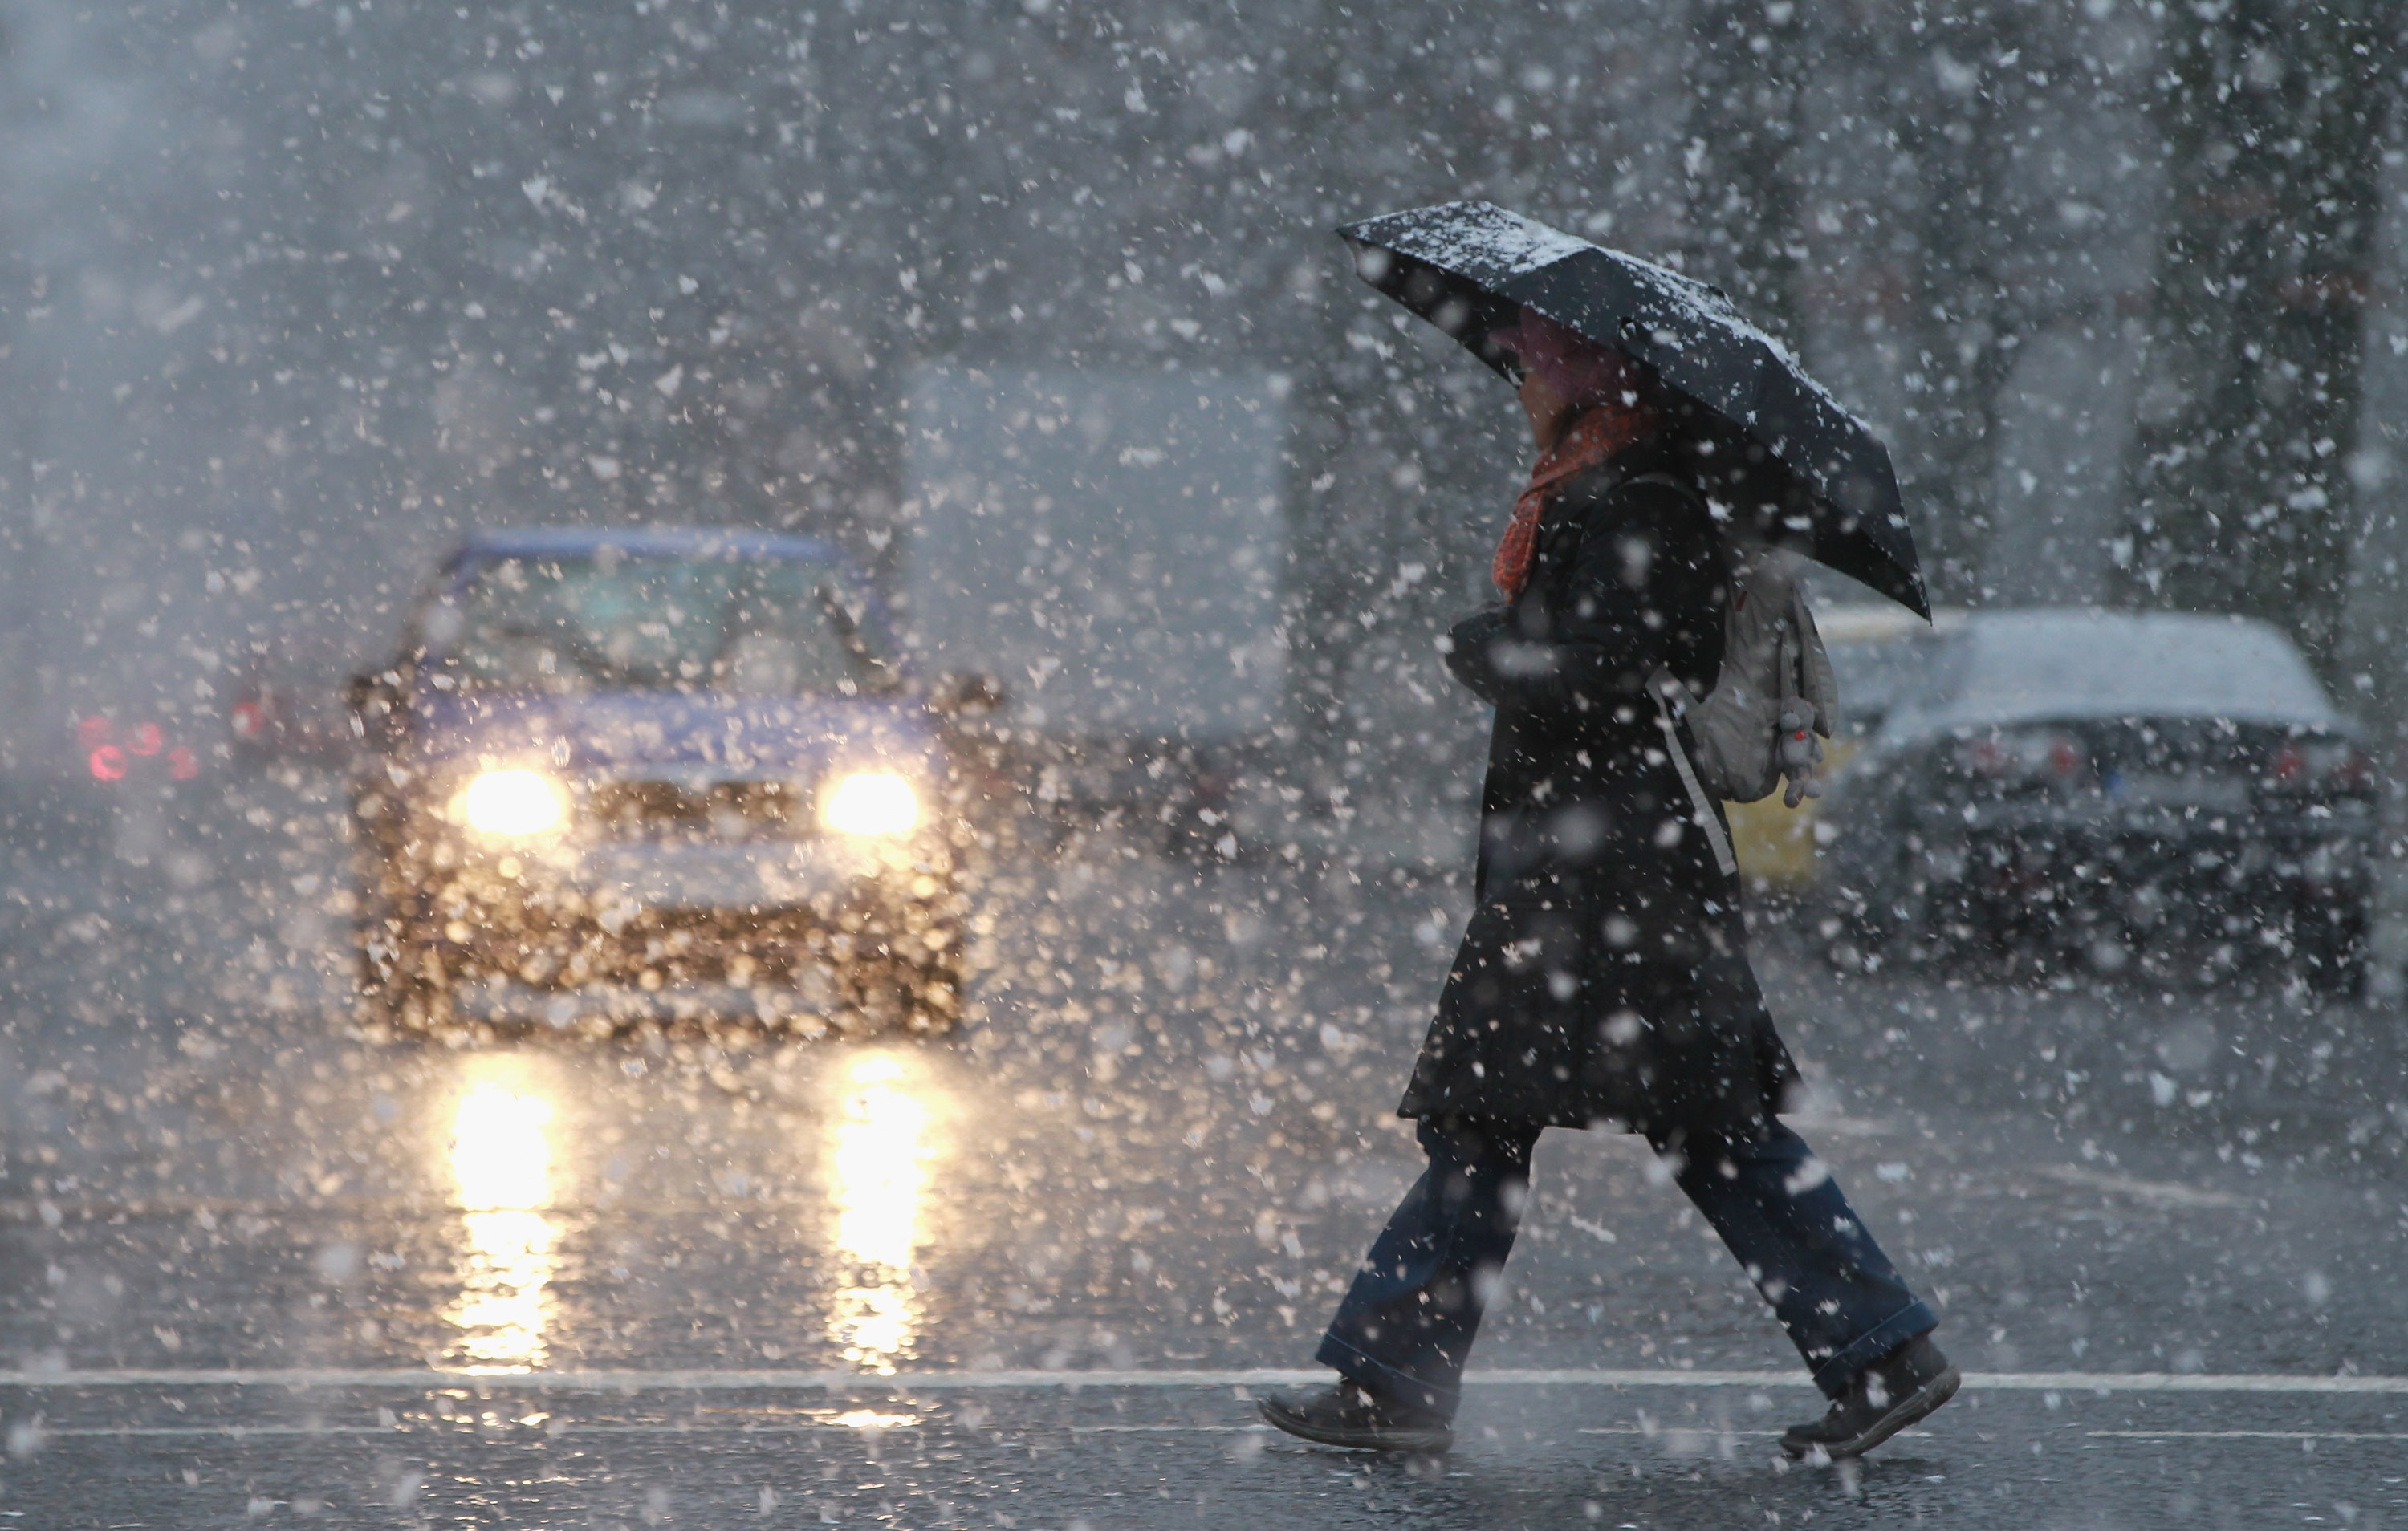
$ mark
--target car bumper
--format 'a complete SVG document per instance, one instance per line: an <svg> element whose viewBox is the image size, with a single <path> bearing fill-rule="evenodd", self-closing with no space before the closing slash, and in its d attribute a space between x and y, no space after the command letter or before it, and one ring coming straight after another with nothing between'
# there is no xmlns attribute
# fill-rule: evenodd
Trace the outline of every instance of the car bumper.
<svg viewBox="0 0 2408 1531"><path fill-rule="evenodd" d="M423 863L407 857L389 864L387 906L401 913L414 941L433 951L455 994L491 983L529 992L469 997L469 1008L551 1011L551 992L625 990L621 1008L639 1013L760 1013L765 1007L822 1007L821 992L858 988L862 971L902 965L925 976L950 967L960 947L961 907L949 853L940 840L853 841L832 839L767 842L566 844L496 852L446 841Z"/></svg>
<svg viewBox="0 0 2408 1531"><path fill-rule="evenodd" d="M933 836L893 840L848 837L711 841L644 840L552 843L522 847L476 845L447 837L428 836L424 854L396 858L392 870L400 881L454 900L464 897L508 906L530 914L626 919L647 914L757 913L807 909L827 914L850 905L936 897L953 885L954 862L949 847Z"/></svg>
<svg viewBox="0 0 2408 1531"><path fill-rule="evenodd" d="M1928 824L1915 871L1934 888L2053 904L2062 909L2106 904L2141 908L2169 899L2187 900L2220 914L2277 916L2302 904L2363 900L2371 888L2375 827L2368 822L2298 821L2205 823L2172 816L2071 816L1975 811Z"/></svg>
<svg viewBox="0 0 2408 1531"><path fill-rule="evenodd" d="M490 859L497 871L506 858L517 860L516 880L530 903L559 903L581 909L685 911L819 908L910 892L918 883L926 897L950 880L950 860L923 847L817 839L713 844L629 844L566 848L541 855Z"/></svg>
<svg viewBox="0 0 2408 1531"><path fill-rule="evenodd" d="M849 1006L834 982L741 985L723 982L676 982L651 989L629 983L592 983L567 988L489 978L456 985L449 992L452 1015L460 1021L540 1025L565 1031L600 1023L614 1026L644 1022L667 1023L721 1020L750 1020L811 1033L840 1024Z"/></svg>

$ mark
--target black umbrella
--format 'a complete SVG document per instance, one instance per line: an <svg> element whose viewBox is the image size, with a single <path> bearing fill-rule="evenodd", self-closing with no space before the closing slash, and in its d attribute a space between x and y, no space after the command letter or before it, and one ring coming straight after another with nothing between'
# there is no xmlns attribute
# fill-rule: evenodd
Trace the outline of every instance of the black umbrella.
<svg viewBox="0 0 2408 1531"><path fill-rule="evenodd" d="M1782 346L1743 319L1722 293L1649 262L1578 238L1484 202L1462 202L1388 214L1341 228L1364 279L1458 339L1511 380L1514 359L1487 339L1493 331L1513 325L1523 306L1648 365L1664 384L1704 412L1691 423L1702 478L1716 504L1729 507L1757 537L1792 546L1929 618L1915 550L1887 451L1867 427L1810 377Z"/></svg>

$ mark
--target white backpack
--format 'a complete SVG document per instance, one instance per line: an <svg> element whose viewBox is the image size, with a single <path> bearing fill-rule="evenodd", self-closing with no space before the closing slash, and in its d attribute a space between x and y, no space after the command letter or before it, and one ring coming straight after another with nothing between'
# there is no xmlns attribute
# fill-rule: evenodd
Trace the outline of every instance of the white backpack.
<svg viewBox="0 0 2408 1531"><path fill-rule="evenodd" d="M1732 544L1733 587L1726 610L1724 656L1714 692L1685 708L1701 785L1725 801L1754 802L1770 794L1780 779L1787 778L1784 807L1823 794L1818 767L1825 754L1819 738L1830 738L1838 721L1837 684L1800 581L1801 561L1796 554L1760 544Z"/></svg>

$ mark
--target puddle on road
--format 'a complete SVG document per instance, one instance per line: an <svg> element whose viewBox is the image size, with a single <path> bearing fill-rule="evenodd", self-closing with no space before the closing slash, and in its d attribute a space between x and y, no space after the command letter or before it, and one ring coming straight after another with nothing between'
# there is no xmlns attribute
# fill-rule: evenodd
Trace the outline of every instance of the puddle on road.
<svg viewBox="0 0 2408 1531"><path fill-rule="evenodd" d="M826 1329L846 1361L878 1374L891 1374L910 1353L923 1314L914 1258L924 1238L923 1208L935 1150L928 1138L933 1094L923 1071L896 1053L880 1052L857 1058L844 1070L844 1099L834 1123L829 1162L829 1195L834 1212L834 1245L842 1266Z"/></svg>
<svg viewBox="0 0 2408 1531"><path fill-rule="evenodd" d="M551 1290L559 1230L548 1214L552 1202L551 1127L556 1111L523 1058L487 1056L466 1059L464 1088L455 1110L448 1158L466 1235L456 1266L461 1292L445 1315L460 1335L447 1358L470 1374L540 1370L550 1358L546 1336L554 1302Z"/></svg>

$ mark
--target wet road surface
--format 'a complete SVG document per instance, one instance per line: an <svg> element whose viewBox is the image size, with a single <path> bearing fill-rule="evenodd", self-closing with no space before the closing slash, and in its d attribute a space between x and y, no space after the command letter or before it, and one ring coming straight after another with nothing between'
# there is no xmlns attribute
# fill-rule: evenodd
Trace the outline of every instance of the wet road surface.
<svg viewBox="0 0 2408 1531"><path fill-rule="evenodd" d="M2220 1399L2211 1404L1971 1389L1961 1402L1856 1470L1780 1467L1768 1424L1797 1398L1793 1390L1551 1388L1504 1385L1475 1388L1474 1424L1452 1456L1437 1461L1374 1459L1306 1448L1246 1424L1233 1388L1093 1387L831 1394L767 1389L623 1395L468 1387L315 1390L305 1402L193 1388L127 1399L59 1392L36 1453L11 1472L12 1497L36 1506L23 1524L206 1525L321 1520L337 1524L799 1524L1067 1526L1426 1524L1480 1526L1864 1524L2130 1525L2396 1524L2403 1512L2401 1400Z"/></svg>
<svg viewBox="0 0 2408 1531"><path fill-rule="evenodd" d="M1276 1524L1720 1525L1914 1518L1995 1524L2401 1524L2407 1511L2408 1293L2392 1276L2408 1220L2398 1115L2401 1015L2287 995L1993 989L1936 975L1842 979L1811 960L1800 930L1768 930L1759 966L1816 1097L1797 1120L1945 1323L1942 1340L1977 1377L1962 1401L1856 1472L1777 1467L1771 1437L1816 1403L1758 1298L1635 1140L1552 1133L1539 1150L1534 1209L1484 1332L1460 1449L1441 1465L1361 1461L1267 1437L1244 1398L1277 1372L1300 1368L1354 1260L1416 1168L1391 1109L1463 912L1461 891L1378 869L1198 865L1105 838L999 876L984 905L979 1022L944 1042L794 1043L721 1033L372 1047L344 1026L340 861L301 786L201 866L24 871L0 944L7 1178L0 1187L1 1516L22 1525L810 1524L1026 1526Z"/></svg>

